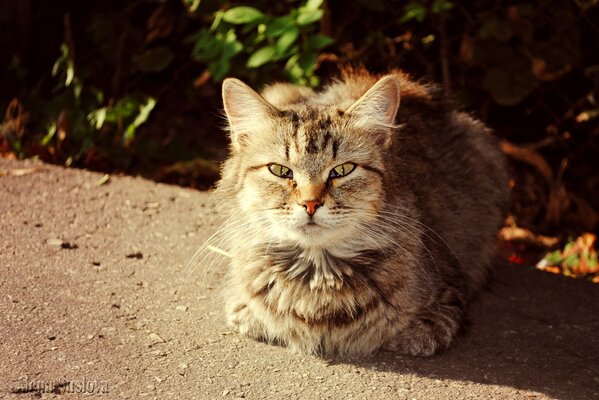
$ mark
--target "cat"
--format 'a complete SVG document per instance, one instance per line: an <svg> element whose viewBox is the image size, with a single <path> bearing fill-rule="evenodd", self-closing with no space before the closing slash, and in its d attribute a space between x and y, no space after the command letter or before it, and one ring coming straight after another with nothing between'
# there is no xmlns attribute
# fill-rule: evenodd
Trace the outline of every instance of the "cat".
<svg viewBox="0 0 599 400"><path fill-rule="evenodd" d="M372 74L364 69L346 68L338 79L320 91L282 83L270 85L259 94L241 81L230 77L223 82L222 96L230 137L230 156L224 163L215 194L226 217L222 246L232 256L224 291L228 323L240 334L309 354L359 356L385 350L426 357L449 347L459 333L468 300L481 289L491 269L496 236L508 207L507 175L503 156L490 130L481 122L455 108L438 86L422 83L397 69L384 76Z"/></svg>

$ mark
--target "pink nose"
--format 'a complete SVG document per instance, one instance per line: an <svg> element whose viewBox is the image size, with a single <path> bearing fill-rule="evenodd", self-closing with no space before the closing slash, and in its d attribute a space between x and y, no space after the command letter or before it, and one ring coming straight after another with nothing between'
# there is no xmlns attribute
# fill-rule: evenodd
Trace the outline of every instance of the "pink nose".
<svg viewBox="0 0 599 400"><path fill-rule="evenodd" d="M316 211L322 204L320 201L316 200L311 200L307 201L304 201L299 204L304 207L309 215L312 216Z"/></svg>

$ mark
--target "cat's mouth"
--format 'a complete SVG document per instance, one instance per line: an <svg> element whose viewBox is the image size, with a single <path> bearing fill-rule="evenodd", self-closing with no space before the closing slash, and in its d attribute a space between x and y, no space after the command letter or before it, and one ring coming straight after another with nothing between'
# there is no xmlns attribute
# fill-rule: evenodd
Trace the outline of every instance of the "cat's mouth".
<svg viewBox="0 0 599 400"><path fill-rule="evenodd" d="M311 222L307 222L304 226L300 227L305 230L315 230L320 229L323 227L317 223L313 221L309 221Z"/></svg>
<svg viewBox="0 0 599 400"><path fill-rule="evenodd" d="M303 233L309 235L313 235L318 233L321 232L324 227L316 222L312 220L306 222L306 223L299 227L299 230Z"/></svg>

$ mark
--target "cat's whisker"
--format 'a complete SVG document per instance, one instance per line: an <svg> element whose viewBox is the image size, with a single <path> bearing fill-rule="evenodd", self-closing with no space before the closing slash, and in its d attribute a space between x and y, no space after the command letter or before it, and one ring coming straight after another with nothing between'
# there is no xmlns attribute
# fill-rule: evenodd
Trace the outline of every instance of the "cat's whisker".
<svg viewBox="0 0 599 400"><path fill-rule="evenodd" d="M254 226L254 221L247 221L241 224L230 224L229 222L232 218L232 216L227 219L215 233L207 240L204 243L188 263L186 269L191 268L186 277L187 280L205 260L214 255L214 252L209 251L211 246L214 248L221 248L221 246L227 242L229 237L234 235L236 231L240 231L250 226ZM203 281L206 282L206 277L210 272L211 268L215 261L214 257L205 271ZM234 226L235 232L229 229Z"/></svg>
<svg viewBox="0 0 599 400"><path fill-rule="evenodd" d="M401 221L386 219L380 219L381 216L370 210L362 209L355 209L353 210L361 212L361 214L377 218L377 225L378 229L388 228L391 232L386 232L387 237L390 237L393 232L399 227L402 232L407 234L414 238L425 250L427 252L437 271L439 271L439 267L435 258L430 250L417 234L411 231L414 230L420 234L425 234L425 233ZM422 264L419 264L423 272L427 273L425 268L422 268ZM401 247L401 244L397 243L397 245Z"/></svg>
<svg viewBox="0 0 599 400"><path fill-rule="evenodd" d="M393 249L394 253L405 263L406 261L403 256L408 256L411 262L417 265L421 271L428 277L430 277L429 273L415 257L404 247L400 243L394 242L391 239L388 235L384 235L381 233L374 231L370 228L368 228L367 231L372 237L381 239L389 241L389 245L394 244ZM427 249L436 268L438 271L438 267L435 260L432 255ZM413 237L418 239L414 234ZM425 245L421 242L420 242L423 246ZM402 253L399 253L401 249Z"/></svg>
<svg viewBox="0 0 599 400"><path fill-rule="evenodd" d="M425 231L407 223L405 220L411 222L416 223L422 226L430 231L438 237L443 243L453 254L457 259L458 263L460 260L455 251L435 230L420 222L414 219L400 213L385 211L387 210L381 210L378 214L369 210L355 209L365 213L371 216L376 216L380 214L384 214L386 218L378 220L380 223L385 224L389 224L389 223L397 225L402 229L406 229L408 233L413 234L412 230L413 230L425 236L432 241L436 243L436 240L428 235ZM392 216L398 218L404 218L404 221L389 218L387 217ZM420 242L424 247L425 245L421 240Z"/></svg>
<svg viewBox="0 0 599 400"><path fill-rule="evenodd" d="M214 238L220 234L223 228L234 216L229 216L217 229L204 243L194 254L188 261L183 269L184 273L193 265L194 265L197 260L205 250L205 246ZM189 274L185 277L188 278Z"/></svg>
<svg viewBox="0 0 599 400"><path fill-rule="evenodd" d="M209 247L211 251L196 265L196 268L203 264L205 260L209 260L209 264L203 268L204 272L202 280L206 286L208 281L208 277L212 272L214 267L220 265L219 263L224 261L228 261L232 257L231 253L223 249L222 246L227 243L231 236L233 236L237 233L230 232L227 236L222 238L219 242L214 245L210 245ZM245 239L241 238L236 242L243 247Z"/></svg>
<svg viewBox="0 0 599 400"><path fill-rule="evenodd" d="M381 213L392 215L396 216L400 218L403 218L419 225L425 228L431 232L442 241L445 246L451 251L453 255L461 266L464 267L464 265L461 260L457 253L449 243L438 233L434 229L423 223L415 219L404 214L390 212L388 211L381 211ZM428 237L432 240L434 239Z"/></svg>

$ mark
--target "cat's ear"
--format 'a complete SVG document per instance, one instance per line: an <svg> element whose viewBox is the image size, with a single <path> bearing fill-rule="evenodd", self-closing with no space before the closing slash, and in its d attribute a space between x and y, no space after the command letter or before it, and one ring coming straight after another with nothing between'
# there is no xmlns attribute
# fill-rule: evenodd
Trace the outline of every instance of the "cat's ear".
<svg viewBox="0 0 599 400"><path fill-rule="evenodd" d="M346 111L347 115L351 116L354 123L367 130L375 130L380 129L384 131L388 131L396 126L395 119L400 103L400 84L398 78L394 75L387 75L379 80Z"/></svg>
<svg viewBox="0 0 599 400"><path fill-rule="evenodd" d="M222 93L224 109L228 120L231 134L231 140L234 146L238 148L242 145L244 141L252 132L259 131L264 123L272 119L277 112L276 108L269 103L261 96L247 85L238 79L232 78L228 78L224 80L222 87Z"/></svg>

